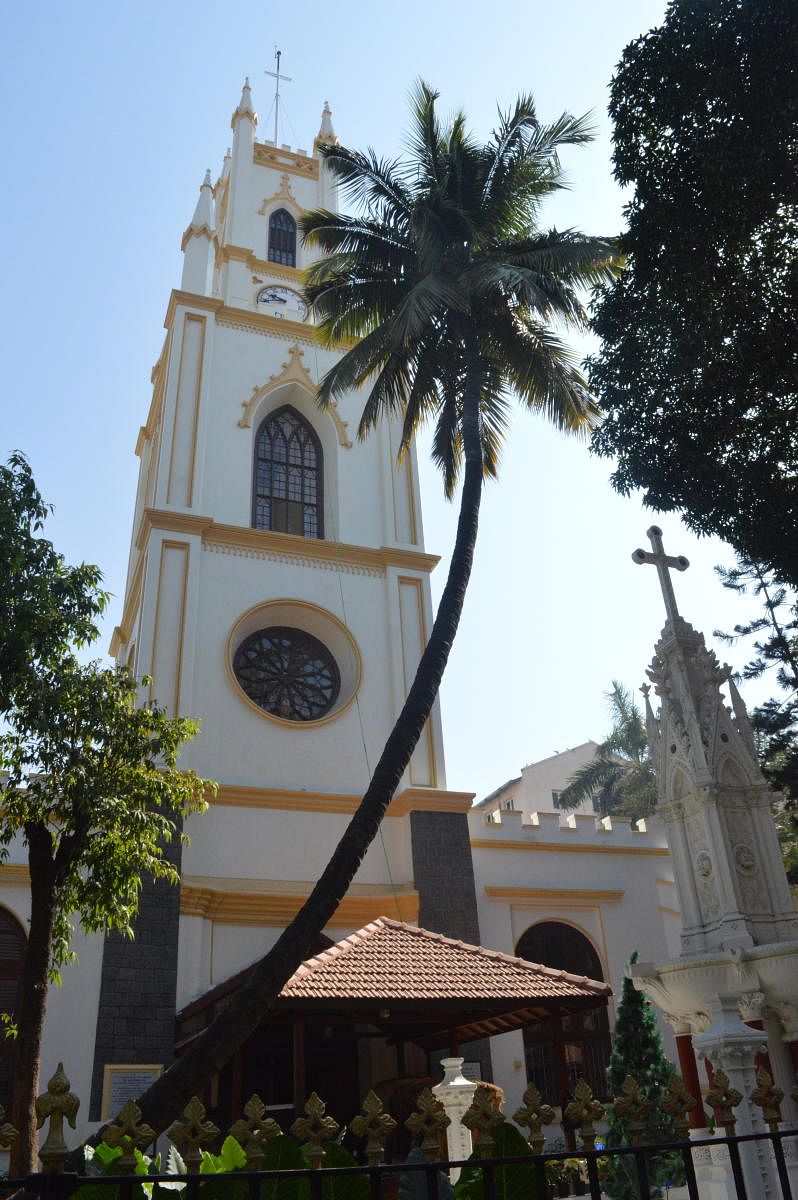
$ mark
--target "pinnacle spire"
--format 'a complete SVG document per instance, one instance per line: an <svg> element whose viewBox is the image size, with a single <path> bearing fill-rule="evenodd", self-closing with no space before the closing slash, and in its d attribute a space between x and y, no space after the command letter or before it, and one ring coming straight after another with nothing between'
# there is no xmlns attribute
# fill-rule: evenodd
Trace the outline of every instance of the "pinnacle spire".
<svg viewBox="0 0 798 1200"><path fill-rule="evenodd" d="M189 228L197 233L204 227L211 231L213 227L213 214L212 195L211 172L207 169L204 176L194 213Z"/></svg>
<svg viewBox="0 0 798 1200"><path fill-rule="evenodd" d="M237 120L242 117L247 117L256 124L257 118L252 103L250 84L248 75L246 76L242 90L240 101L231 118L231 127L235 127Z"/></svg>
<svg viewBox="0 0 798 1200"><path fill-rule="evenodd" d="M332 122L332 111L327 100L325 100L324 106L321 117L321 122L319 132L315 141L337 144L339 140L335 133Z"/></svg>

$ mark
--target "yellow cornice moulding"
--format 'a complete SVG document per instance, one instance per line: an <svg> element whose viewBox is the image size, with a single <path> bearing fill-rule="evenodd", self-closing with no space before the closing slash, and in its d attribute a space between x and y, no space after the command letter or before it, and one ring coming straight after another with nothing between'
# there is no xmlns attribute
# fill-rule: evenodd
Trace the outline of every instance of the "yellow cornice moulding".
<svg viewBox="0 0 798 1200"><path fill-rule="evenodd" d="M200 535L205 542L271 553L367 567L381 571L394 567L429 573L435 568L440 560L438 556L399 547L372 548L277 532L219 523L209 517L184 511L144 508L135 543L138 549L142 549L151 530L156 529L172 532Z"/></svg>
<svg viewBox="0 0 798 1200"><path fill-rule="evenodd" d="M183 884L181 888L180 911L183 916L196 916L224 925L284 927L293 919L307 898L305 894L229 891ZM414 890L397 890L397 892L370 896L345 896L327 926L359 928L380 916L390 916L409 923L417 923L419 911L419 893Z"/></svg>
<svg viewBox="0 0 798 1200"><path fill-rule="evenodd" d="M282 789L265 789L245 786L220 784L216 795L209 798L211 804L216 805L331 813L350 815L356 811L362 799L361 795L320 792L294 791ZM386 817L402 817L413 811L426 811L464 813L470 810L475 793L450 792L440 789L407 788L393 799L386 812Z"/></svg>
<svg viewBox="0 0 798 1200"><path fill-rule="evenodd" d="M494 849L506 851L531 851L565 853L612 854L669 857L670 853L667 848L644 846L637 847L629 846L616 846L604 844L595 845L582 843L517 841L508 839L473 838L470 845L475 849Z"/></svg>
<svg viewBox="0 0 798 1200"><path fill-rule="evenodd" d="M226 305L221 299L174 289L171 294L164 321L164 327L171 331L177 307L181 305L188 309L197 309L212 312L217 323L241 327L287 339L299 340L321 346L316 335L315 325ZM255 259L251 251L241 247L226 246L219 252L228 258L241 259L253 269L267 270L270 265ZM353 338L340 341L340 348L350 348L357 343Z"/></svg>
<svg viewBox="0 0 798 1200"><path fill-rule="evenodd" d="M0 866L0 884L28 885L30 881L29 869L27 864L16 864L2 863Z"/></svg>
<svg viewBox="0 0 798 1200"><path fill-rule="evenodd" d="M317 180L319 176L319 160L308 156L302 155L263 143L255 142L253 149L253 163L293 174L303 178Z"/></svg>
<svg viewBox="0 0 798 1200"><path fill-rule="evenodd" d="M485 886L484 893L490 899L514 902L612 903L620 901L625 894L623 890L611 889L576 889L504 887Z"/></svg>

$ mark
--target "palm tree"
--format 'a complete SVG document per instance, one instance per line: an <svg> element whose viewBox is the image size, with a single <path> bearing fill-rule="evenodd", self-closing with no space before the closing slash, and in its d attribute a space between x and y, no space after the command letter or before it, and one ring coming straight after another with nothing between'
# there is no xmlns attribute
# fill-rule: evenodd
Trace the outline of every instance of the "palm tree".
<svg viewBox="0 0 798 1200"><path fill-rule="evenodd" d="M654 767L649 755L647 733L641 713L630 692L619 682L613 679L610 692L606 694L612 719L612 727L608 736L598 747L592 760L576 771L559 797L558 808L567 811L576 809L586 800L592 800L601 816L616 814L635 820L654 814L657 802L657 791Z"/></svg>
<svg viewBox="0 0 798 1200"><path fill-rule="evenodd" d="M431 712L458 625L471 568L484 477L495 475L512 395L566 432L588 431L597 412L573 356L549 325L586 329L581 289L610 279L617 267L611 240L538 228L538 211L544 198L564 185L557 149L591 140L586 120L565 114L549 126L539 123L531 97L520 98L485 146L468 132L461 112L443 129L436 113L437 94L421 82L414 94L410 156L405 162L387 162L337 146L323 146L325 159L358 212L351 216L319 211L302 219L303 240L328 255L308 270L306 292L318 321L318 334L327 345L356 342L323 379L318 400L323 406L352 387L369 386L359 430L361 438L384 416L399 413L404 423L402 450L407 449L419 424L430 416L436 420L433 454L442 471L447 496L453 495L462 468L463 484L456 538L449 573L428 643L405 702L360 805L307 901L222 1014L139 1100L145 1121L162 1130L257 1027L342 900L377 830Z"/></svg>

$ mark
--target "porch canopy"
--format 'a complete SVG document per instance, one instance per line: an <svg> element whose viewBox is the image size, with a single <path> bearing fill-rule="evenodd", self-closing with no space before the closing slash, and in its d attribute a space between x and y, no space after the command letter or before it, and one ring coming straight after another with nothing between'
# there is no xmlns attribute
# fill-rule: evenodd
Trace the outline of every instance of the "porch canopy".
<svg viewBox="0 0 798 1200"><path fill-rule="evenodd" d="M461 1045L546 1021L558 1033L562 1018L588 1010L605 1009L612 990L608 984L453 939L383 916L305 961L291 977L261 1027L290 1040L294 1106L302 1103L320 1050L318 1042L312 1052L307 1040L323 1029L328 1041L342 1020L349 1024L355 1038L379 1038L395 1048L397 1077L405 1075L404 1046L411 1043L428 1052L444 1049L458 1055ZM187 1005L177 1016L177 1053L203 1029L244 982L252 968L246 968ZM232 1092L240 1091L233 1078Z"/></svg>

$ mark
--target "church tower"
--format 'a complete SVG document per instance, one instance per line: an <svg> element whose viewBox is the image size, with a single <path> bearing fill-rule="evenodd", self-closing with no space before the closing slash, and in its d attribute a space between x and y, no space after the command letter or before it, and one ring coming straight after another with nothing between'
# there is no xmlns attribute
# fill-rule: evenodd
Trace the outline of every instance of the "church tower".
<svg viewBox="0 0 798 1200"><path fill-rule="evenodd" d="M438 560L424 549L415 454L397 464L398 428L384 423L363 443L355 435L364 397L353 392L324 413L315 405L316 386L336 356L318 344L301 295L302 270L310 260L298 234L298 220L305 209L337 208L336 182L319 153L322 143L336 141L327 104L311 153L257 139L258 123L247 81L232 117L232 146L214 183L208 171L183 241L182 287L171 294L165 318L166 339L152 374L153 400L136 445L140 468L123 613L111 652L139 676L151 676L148 694L173 713L202 719L201 729L180 760L220 785L207 813L189 821L180 889L146 888L136 942L105 941L91 1115L97 1112L104 1064L169 1062L173 1052L174 1013L263 955L309 893L362 794L414 674L432 619L429 577ZM472 797L446 790L439 710L437 704L380 833L325 935L336 941L381 914L479 943L466 814Z"/></svg>

